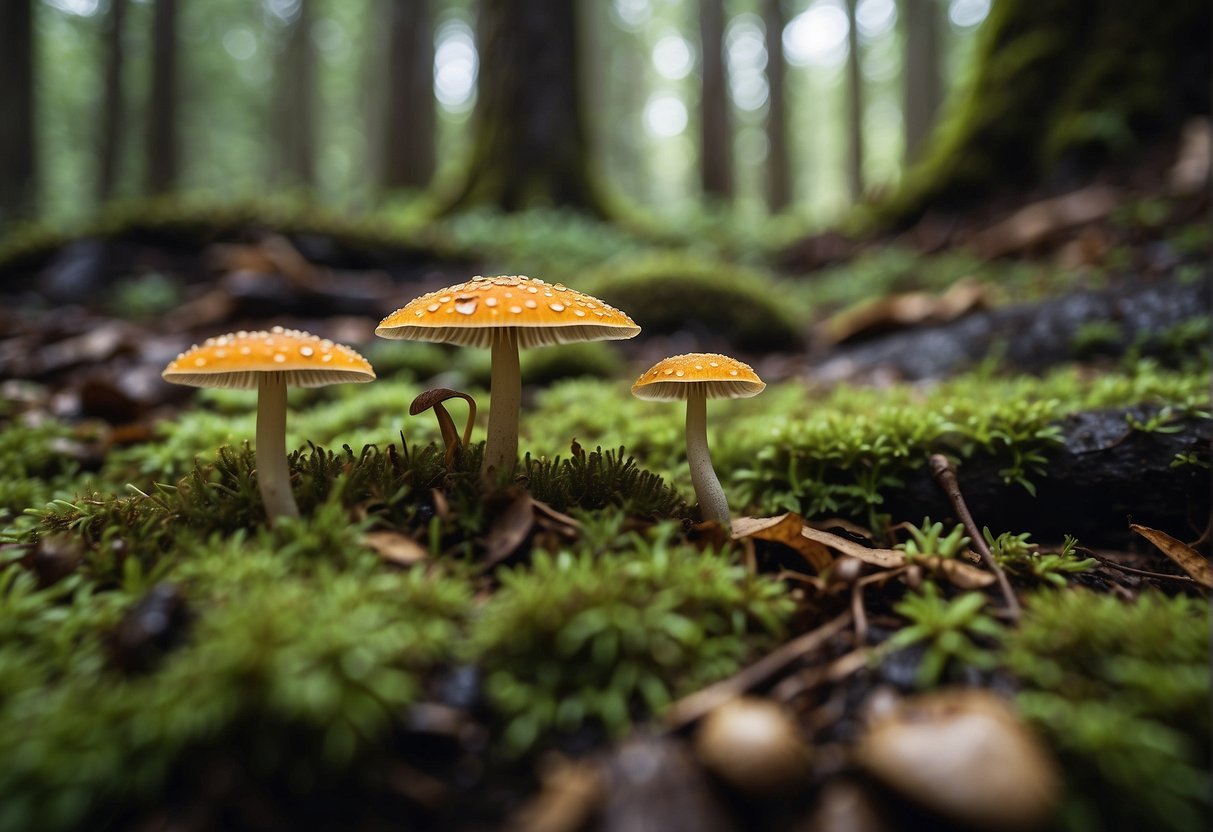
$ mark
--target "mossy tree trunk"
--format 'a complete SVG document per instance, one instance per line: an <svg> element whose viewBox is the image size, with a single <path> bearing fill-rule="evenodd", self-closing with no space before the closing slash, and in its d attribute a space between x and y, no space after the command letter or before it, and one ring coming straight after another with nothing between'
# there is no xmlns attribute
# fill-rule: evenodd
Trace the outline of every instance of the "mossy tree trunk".
<svg viewBox="0 0 1213 832"><path fill-rule="evenodd" d="M472 146L464 182L444 206L448 213L479 206L490 206L509 211L545 206L565 206L603 217L609 212L592 173L585 108L582 92L579 41L581 2L536 0L480 0L477 25L479 59L478 98L473 118Z"/></svg>
<svg viewBox="0 0 1213 832"><path fill-rule="evenodd" d="M700 0L701 68L700 126L701 138L700 168L702 191L707 196L728 200L733 192L732 157L732 128L727 73L724 61L725 10L723 0Z"/></svg>
<svg viewBox="0 0 1213 832"><path fill-rule="evenodd" d="M0 224L33 213L35 195L34 81L33 40L33 0L4 0L0 5L0 55L4 56L3 69L0 73Z"/></svg>
<svg viewBox="0 0 1213 832"><path fill-rule="evenodd" d="M901 6L905 45L904 90L905 155L907 162L916 161L923 142L928 135L936 118L941 96L939 19L942 11L936 0L903 0Z"/></svg>
<svg viewBox="0 0 1213 832"><path fill-rule="evenodd" d="M434 169L435 102L433 81L434 31L430 0L386 0L385 17L388 43L386 61L388 71L385 134L383 138L383 164L380 185L381 189L423 188L430 182Z"/></svg>
<svg viewBox="0 0 1213 832"><path fill-rule="evenodd" d="M172 190L178 182L180 168L180 132L178 122L178 9L178 0L154 0L152 15L151 80L146 111L146 189L149 194L160 194Z"/></svg>
<svg viewBox="0 0 1213 832"><path fill-rule="evenodd" d="M1144 3L1139 0L996 0L979 34L973 81L949 102L943 121L929 139L921 162L909 171L899 192L875 208L874 218L882 227L905 227L931 209L957 212L996 195L1042 185L1058 187L1076 184L1110 158L1127 156L1150 141L1171 135L1188 116L1209 113L1210 3L1206 0L1170 0L1164 3Z"/></svg>
<svg viewBox="0 0 1213 832"><path fill-rule="evenodd" d="M125 125L125 98L123 90L123 81L125 61L125 50L123 42L128 0L111 0L108 14L106 19L104 40L105 60L101 94L101 132L98 149L96 189L96 198L102 202L111 199L114 195L117 185Z"/></svg>
<svg viewBox="0 0 1213 832"><path fill-rule="evenodd" d="M769 93L766 129L769 148L767 162L767 205L772 212L777 212L787 207L792 197L791 171L785 90L786 69L782 41L782 36L786 23L786 17L781 0L764 0L762 8L764 21L765 39L768 54L767 73Z"/></svg>
<svg viewBox="0 0 1213 832"><path fill-rule="evenodd" d="M315 183L315 72L316 56L312 38L313 0L300 0L294 18L289 22L280 54L276 63L273 105L273 135L275 139L270 148L270 163L276 179L283 185L310 188Z"/></svg>

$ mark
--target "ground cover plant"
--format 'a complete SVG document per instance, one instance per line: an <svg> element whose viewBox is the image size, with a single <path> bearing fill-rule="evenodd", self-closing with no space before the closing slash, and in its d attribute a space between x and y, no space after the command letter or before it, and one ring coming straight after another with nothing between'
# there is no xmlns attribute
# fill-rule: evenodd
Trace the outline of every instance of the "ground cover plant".
<svg viewBox="0 0 1213 832"><path fill-rule="evenodd" d="M657 793L685 788L714 813L765 830L813 818L840 788L859 787L866 810L904 824L983 828L898 787L865 762L881 700L952 713L954 688L991 689L1060 769L1048 813L1062 829L1196 828L1208 811L1208 654L1201 563L1212 431L1206 309L1142 338L1120 325L1058 332L1058 360L1029 374L998 348L926 380L816 374L834 352L818 337L829 317L872 294L941 293L965 277L993 287L985 302L995 310L1054 298L1067 286L1054 264L874 248L807 279L780 270L785 254L764 237L720 234L710 244L640 225L610 229L554 212L508 217L484 213L426 224L408 216L384 219L375 236L351 222L281 213L265 219L392 262L382 247L401 237L408 257L434 258L432 289L470 277L469 262L504 273L542 267L620 303L642 303L650 283L686 309L662 311L635 344L550 347L524 354L518 466L510 477L481 476L490 373L485 355L422 344L366 343L374 384L290 392L287 465L301 516L266 524L254 452L255 396L232 390L145 394L118 372L159 374L165 363L131 333L181 340L260 313L245 286L192 274L166 280L164 306L112 313L143 277L102 293L80 321L33 308L11 343L62 357L6 382L0 437L0 829L184 828L484 828L549 819L570 804L581 820L557 829L591 828L625 799L655 814L666 804L625 784L638 758L672 778ZM770 383L758 399L714 402L708 429L713 460L734 517L735 535L701 519L686 463L683 408L633 399L628 388L668 343L706 348L733 343ZM782 792L757 794L709 760L766 760L764 749L699 750L701 720L744 694L779 703L806 771ZM238 215L213 224L184 210L142 227L138 211L104 233L195 260L197 244L239 235ZM435 387L471 395L478 413L470 444L409 403ZM404 290L389 288L345 322L351 343L370 338L369 313ZM321 308L340 293L293 305L291 326L333 325ZM887 320L855 337L862 343L934 326ZM1111 264L1087 272L1090 284L1115 293L1130 267ZM1184 284L1200 247L1176 261L1163 282ZM157 318L183 306L198 316L174 334ZM1158 549L1129 531L1128 520L1169 535ZM191 303L211 290L226 299L220 315ZM109 323L118 343L73 338ZM959 503L933 468L941 458L958 483ZM30 243L5 268L49 258ZM446 398L456 425L465 404Z"/></svg>

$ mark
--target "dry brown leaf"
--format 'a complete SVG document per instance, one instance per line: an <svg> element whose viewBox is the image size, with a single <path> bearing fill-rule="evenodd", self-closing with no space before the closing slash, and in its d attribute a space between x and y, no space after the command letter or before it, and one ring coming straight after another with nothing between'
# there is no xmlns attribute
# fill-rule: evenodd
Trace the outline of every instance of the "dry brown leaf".
<svg viewBox="0 0 1213 832"><path fill-rule="evenodd" d="M858 336L875 334L899 328L927 323L944 323L988 304L989 288L966 277L958 281L941 294L918 291L884 296L845 309L823 323L819 331L825 344L838 344Z"/></svg>
<svg viewBox="0 0 1213 832"><path fill-rule="evenodd" d="M783 544L799 553L819 573L825 570L834 562L826 547L819 542L802 534L802 530L806 528L804 520L800 515L790 512L779 516L766 518L744 517L737 518L732 522L734 539L751 538Z"/></svg>
<svg viewBox="0 0 1213 832"><path fill-rule="evenodd" d="M489 531L486 541L485 567L492 566L513 554L530 533L535 521L534 500L524 491L519 490L505 509L495 519Z"/></svg>
<svg viewBox="0 0 1213 832"><path fill-rule="evenodd" d="M904 553L898 550L886 549L871 549L849 539L806 526L801 529L801 534L808 539L823 545L830 549L855 558L869 564L883 568L897 568L905 565Z"/></svg>
<svg viewBox="0 0 1213 832"><path fill-rule="evenodd" d="M1071 193L1037 202L1018 210L1008 218L974 236L971 245L983 257L999 257L1020 252L1038 245L1059 234L1102 219L1112 212L1120 203L1119 194L1113 189L1104 185L1093 185Z"/></svg>
<svg viewBox="0 0 1213 832"><path fill-rule="evenodd" d="M1193 579L1207 588L1213 588L1213 568L1207 558L1191 547L1175 539L1163 532L1137 524L1130 524L1130 529L1148 540L1176 563Z"/></svg>
<svg viewBox="0 0 1213 832"><path fill-rule="evenodd" d="M378 554L383 560L402 566L412 566L425 560L428 556L428 550L412 538L394 531L384 530L368 532L363 537L363 543Z"/></svg>

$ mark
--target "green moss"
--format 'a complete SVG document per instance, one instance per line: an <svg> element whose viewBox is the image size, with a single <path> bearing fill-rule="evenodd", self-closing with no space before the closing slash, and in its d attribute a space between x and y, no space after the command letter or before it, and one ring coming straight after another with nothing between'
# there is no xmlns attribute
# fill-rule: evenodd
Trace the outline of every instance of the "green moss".
<svg viewBox="0 0 1213 832"><path fill-rule="evenodd" d="M1007 636L1005 661L1025 686L1019 697L1020 708L1047 733L1062 755L1068 782L1067 826L1076 829L1120 829L1201 830L1209 815L1210 697L1208 603L1203 600L1146 593L1129 605L1116 598L1083 591L1038 594L1030 601L1019 627Z"/></svg>
<svg viewBox="0 0 1213 832"><path fill-rule="evenodd" d="M585 290L628 312L647 334L667 334L687 330L723 340L741 350L795 349L803 339L802 310L787 308L775 281L764 272L687 254L665 253L647 255L613 263L588 277L584 283Z"/></svg>
<svg viewBox="0 0 1213 832"><path fill-rule="evenodd" d="M484 661L488 698L506 721L502 740L507 751L521 753L552 732L573 732L585 725L617 736L636 720L660 711L673 699L734 671L759 647L778 635L793 606L780 583L748 575L725 555L676 544L672 528L665 526L644 537L633 534L616 539L610 554L585 549L536 556L529 569L499 570L500 589L472 626L470 649Z"/></svg>

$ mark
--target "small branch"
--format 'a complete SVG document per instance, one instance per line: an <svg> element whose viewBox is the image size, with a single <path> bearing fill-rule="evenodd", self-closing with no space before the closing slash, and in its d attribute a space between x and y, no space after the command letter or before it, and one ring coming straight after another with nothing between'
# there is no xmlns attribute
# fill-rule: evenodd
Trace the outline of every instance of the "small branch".
<svg viewBox="0 0 1213 832"><path fill-rule="evenodd" d="M1155 579L1200 584L1188 576L1154 572L1123 565L1099 555L1092 550L1077 546L1077 550L1098 561L1103 565L1116 570L1127 573Z"/></svg>
<svg viewBox="0 0 1213 832"><path fill-rule="evenodd" d="M931 474L940 488L948 498L986 566L995 574L1007 608L1007 613L1013 618L1018 618L1021 613L1020 605L1005 573L995 560L973 518L969 511L959 488L957 478L947 457L941 454L933 454L930 458L929 465Z"/></svg>
<svg viewBox="0 0 1213 832"><path fill-rule="evenodd" d="M848 610L826 623L788 642L732 676L689 695L675 702L666 713L664 721L670 730L678 730L698 720L725 702L767 680L793 662L823 646L827 641L850 625L852 615Z"/></svg>

